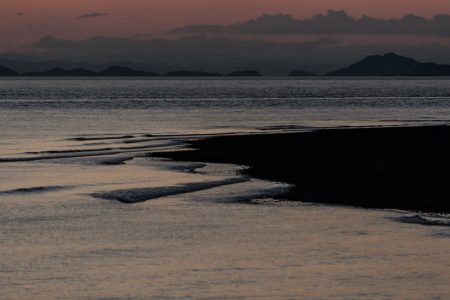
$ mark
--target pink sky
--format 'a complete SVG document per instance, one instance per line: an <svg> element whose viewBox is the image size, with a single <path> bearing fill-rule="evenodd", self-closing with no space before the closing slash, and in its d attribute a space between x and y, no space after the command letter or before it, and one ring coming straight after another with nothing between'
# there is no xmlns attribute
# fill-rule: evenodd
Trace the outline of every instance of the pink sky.
<svg viewBox="0 0 450 300"><path fill-rule="evenodd" d="M318 13L323 13L330 9L343 9L353 16L358 17L365 14L375 17L400 17L409 13L413 13L428 17L441 13L450 14L450 0L444 0L338 0L1 0L0 23L0 49L7 49L19 44L31 42L45 35L51 34L64 38L83 38L99 35L130 36L137 34L144 35L158 33L171 28L188 24L209 23L232 23L248 20L264 13L288 13L296 17L309 17ZM81 15L94 12L109 13L104 17L77 19Z"/></svg>

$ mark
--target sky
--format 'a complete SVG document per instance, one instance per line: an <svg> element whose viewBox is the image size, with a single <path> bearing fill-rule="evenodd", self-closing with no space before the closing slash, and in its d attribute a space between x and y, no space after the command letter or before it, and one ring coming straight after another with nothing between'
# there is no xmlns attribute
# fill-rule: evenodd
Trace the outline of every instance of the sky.
<svg viewBox="0 0 450 300"><path fill-rule="evenodd" d="M63 38L78 39L101 35L108 36L134 36L151 37L167 30L189 24L214 23L227 24L245 21L266 13L288 13L297 18L305 18L320 13L324 13L329 9L344 9L352 16L359 17L365 14L370 16L387 18L394 17L401 17L411 12L428 18L436 14L450 14L450 1L446 0L336 0L0 0L1 4L0 17L0 50L9 49L21 44L34 42L43 36L52 35Z"/></svg>

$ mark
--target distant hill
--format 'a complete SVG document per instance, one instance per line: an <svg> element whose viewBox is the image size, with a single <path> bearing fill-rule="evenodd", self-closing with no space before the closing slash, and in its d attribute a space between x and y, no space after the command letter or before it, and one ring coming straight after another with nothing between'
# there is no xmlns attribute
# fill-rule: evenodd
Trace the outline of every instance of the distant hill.
<svg viewBox="0 0 450 300"><path fill-rule="evenodd" d="M159 74L145 71L135 70L125 67L112 66L100 72L95 72L85 69L81 68L77 68L68 70L61 68L53 68L47 71L31 72L22 73L22 74L14 73L17 75L23 76L38 77L90 77L94 76L117 77L121 76L125 77L132 76L159 76Z"/></svg>
<svg viewBox="0 0 450 300"><path fill-rule="evenodd" d="M115 66L127 67L131 69L157 73L166 73L173 70L182 69L200 69L196 66L181 66L177 64L155 63L143 63L123 60L119 61L113 61L106 63L92 63L80 61L60 60L38 60L28 59L25 57L8 58L8 56L2 55L0 53L0 66L7 67L19 73L42 72L56 68L60 68L68 70L77 69L84 69L96 72L100 72L110 67Z"/></svg>
<svg viewBox="0 0 450 300"><path fill-rule="evenodd" d="M60 68L54 68L52 69L47 71L41 72L29 72L21 74L23 76L41 76L46 77L44 76L53 77L66 77L64 76L73 77L77 76L81 77L94 76L98 75L94 72L84 69L79 68L75 69L67 70Z"/></svg>
<svg viewBox="0 0 450 300"><path fill-rule="evenodd" d="M389 53L382 56L380 55L375 55L369 56L358 62L345 68L332 72L326 74L326 76L450 76L450 65L431 63L433 62L425 63L421 63L411 58L398 55L394 53Z"/></svg>
<svg viewBox="0 0 450 300"><path fill-rule="evenodd" d="M346 68L342 69L326 74L326 76L408 76L421 64L414 59L398 55L394 53L389 53L382 56L380 55L375 55L369 56L358 62Z"/></svg>
<svg viewBox="0 0 450 300"><path fill-rule="evenodd" d="M246 70L242 71L235 71L228 74L227 76L238 77L253 77L262 76L262 75L259 71L253 70Z"/></svg>
<svg viewBox="0 0 450 300"><path fill-rule="evenodd" d="M112 66L96 74L99 76L116 77L114 76L121 77L125 77L130 76L135 77L133 76L139 77L143 76L147 77L156 76L160 76L160 74L145 71L135 70L125 67L116 66Z"/></svg>
<svg viewBox="0 0 450 300"><path fill-rule="evenodd" d="M222 76L221 74L217 73L213 73L198 71L193 71L181 70L179 71L175 71L169 72L165 75L167 76L176 77L213 77Z"/></svg>
<svg viewBox="0 0 450 300"><path fill-rule="evenodd" d="M0 66L0 76L16 76L19 74L10 69L6 67Z"/></svg>
<svg viewBox="0 0 450 300"><path fill-rule="evenodd" d="M412 58L398 55L394 53L390 53L383 55L371 55L345 68L341 69L325 74L325 76L450 76L450 65L442 64L437 64L432 62L424 63L419 62ZM55 67L42 71L41 68L49 63L42 65L36 65L31 61L29 70L32 66L39 67L36 71L18 71L13 68L1 64L2 61L8 62L9 61L0 59L0 76L60 77L92 77L96 76L111 77L147 77L162 76L158 73L119 65L107 66L103 69L97 69L101 65L96 65L96 70L89 69L81 67L70 68L64 67ZM304 70L301 66L296 63L290 64L286 61L257 61L247 64L247 66L265 65L267 70L273 70L263 74L273 76L285 76L290 65L294 70L287 75L293 77L298 77L317 76L317 74ZM192 71L188 68L175 71L170 70L160 73L170 77L213 77L222 76L213 65L189 65L195 70L206 70L204 71ZM263 76L259 69L247 68L235 68L239 70L228 73L232 66L228 66L228 71L224 70L219 67L226 76L233 77L256 77ZM139 69L139 64L128 62L124 64L135 65ZM73 63L64 62L63 66L70 65L77 65ZM20 66L24 67L27 62L21 62ZM16 60L11 63L18 64ZM281 68L275 68L279 64ZM148 66L156 66L158 65L145 65ZM284 68L285 72L281 72ZM58 62L54 61L51 64Z"/></svg>
<svg viewBox="0 0 450 300"><path fill-rule="evenodd" d="M450 65L441 65L434 63L423 63L419 65L408 75L415 76L450 76Z"/></svg>
<svg viewBox="0 0 450 300"><path fill-rule="evenodd" d="M302 77L313 76L317 76L316 74L306 71L300 70L296 70L288 74L288 76L293 77Z"/></svg>
<svg viewBox="0 0 450 300"><path fill-rule="evenodd" d="M294 70L308 70L309 72L311 66L307 63L294 60L275 59L275 57L272 59L258 60L254 60L244 63L232 65L229 65L227 69L217 69L217 72L222 72L223 74L227 74L233 71L238 70L257 70L265 76L285 76ZM335 68L335 66L325 67L326 70L331 70ZM299 55L298 60L302 60L301 54Z"/></svg>

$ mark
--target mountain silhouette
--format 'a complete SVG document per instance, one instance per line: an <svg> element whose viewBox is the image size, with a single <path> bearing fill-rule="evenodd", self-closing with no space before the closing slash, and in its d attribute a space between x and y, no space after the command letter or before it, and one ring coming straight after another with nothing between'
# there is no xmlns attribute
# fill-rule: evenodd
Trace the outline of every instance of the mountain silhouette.
<svg viewBox="0 0 450 300"><path fill-rule="evenodd" d="M197 70L227 74L236 70L257 70L265 75L285 76L294 70L306 70L319 74L324 74L345 67L370 54L382 54L392 52L401 53L406 56L437 63L450 63L450 44L442 43L400 44L395 40L380 41L378 37L372 41L359 44L348 37L334 36L315 36L310 39L287 42L269 39L256 39L248 37L211 35L189 35L188 37L177 39L138 39L128 38L116 39L109 37L74 40L48 37L30 45L22 51L0 54L0 64L18 72L44 71L57 67L67 69L82 68L98 72L112 66L121 66L133 69L162 74L178 70ZM349 46L349 42L357 44Z"/></svg>
<svg viewBox="0 0 450 300"><path fill-rule="evenodd" d="M19 74L14 71L6 67L0 66L0 76L16 76Z"/></svg>
<svg viewBox="0 0 450 300"><path fill-rule="evenodd" d="M131 69L126 67L114 66L112 66L96 74L99 76L118 77L134 76L139 77L161 76L159 74L151 72L136 70Z"/></svg>
<svg viewBox="0 0 450 300"><path fill-rule="evenodd" d="M52 69L47 71L41 72L29 72L21 74L23 76L41 76L46 77L44 76L55 77L64 77L66 76L71 77L75 77L77 76L82 77L95 76L96 74L97 73L88 70L79 68L75 69L67 70L60 68L54 68Z"/></svg>
<svg viewBox="0 0 450 300"><path fill-rule="evenodd" d="M423 63L419 65L409 74L412 76L450 76L450 65L441 65L434 63Z"/></svg>
<svg viewBox="0 0 450 300"><path fill-rule="evenodd" d="M438 64L431 62L423 63L419 62L412 58L398 55L394 53L390 53L383 55L371 55L345 68L341 69L325 74L325 76L450 76L450 65L444 64ZM108 67L102 71L96 72L95 70L78 67L73 68L55 67L46 71L16 72L15 68L6 67L2 64L0 67L0 76L19 76L42 77L92 77L96 76L111 77L145 77L162 76L157 73L121 66L114 66ZM220 73L215 71L216 67L208 65L196 67L205 68L209 72L201 71L191 71L187 69L181 69L177 71L168 71L164 76L175 77L211 77L222 76ZM255 77L262 76L261 72L251 68L242 68L241 70L232 72L226 75L232 77ZM292 63L291 67L295 70L287 75L291 77L316 76L318 74L303 70L301 65L297 70L298 63ZM271 62L265 62L269 69L276 70L276 74L267 70L263 74L282 76L288 72L282 73L274 68L276 61ZM289 68L289 63L285 61L279 61L284 69ZM248 65L259 64L262 62L255 62ZM22 68L26 62L21 62ZM30 70L35 65L31 64Z"/></svg>
<svg viewBox="0 0 450 300"><path fill-rule="evenodd" d="M217 73L211 73L207 72L197 71L179 70L181 71L175 71L169 72L165 75L167 76L178 77L205 77L218 76L222 76L221 74Z"/></svg>
<svg viewBox="0 0 450 300"><path fill-rule="evenodd" d="M262 76L262 75L259 71L253 70L245 70L241 71L235 71L228 74L227 76L238 77L251 77Z"/></svg>
<svg viewBox="0 0 450 300"><path fill-rule="evenodd" d="M306 71L300 70L296 70L288 74L288 76L295 77L302 77L313 76L317 76L316 74Z"/></svg>
<svg viewBox="0 0 450 300"><path fill-rule="evenodd" d="M421 64L414 59L398 55L394 53L389 53L382 56L380 55L375 55L369 56L358 62L348 67L332 72L325 74L328 76L408 76Z"/></svg>

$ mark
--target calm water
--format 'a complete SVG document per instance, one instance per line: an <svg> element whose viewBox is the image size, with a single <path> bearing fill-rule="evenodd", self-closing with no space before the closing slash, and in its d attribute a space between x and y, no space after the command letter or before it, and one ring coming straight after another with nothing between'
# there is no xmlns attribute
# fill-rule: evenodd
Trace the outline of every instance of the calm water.
<svg viewBox="0 0 450 300"><path fill-rule="evenodd" d="M268 79L253 80L211 79L90 80L0 79L0 299L48 299L52 298L113 299L211 299L264 298L268 299L393 298L444 299L450 297L450 226L418 226L419 217L401 212L359 209L274 201L269 197L290 188L286 184L251 179L236 174L241 166L172 162L146 156L152 152L183 147L187 140L214 134L228 134L300 131L326 127L446 124L450 123L450 80L434 79ZM419 216L440 223L447 224L446 217ZM134 204L126 204L119 201L144 201Z"/></svg>

